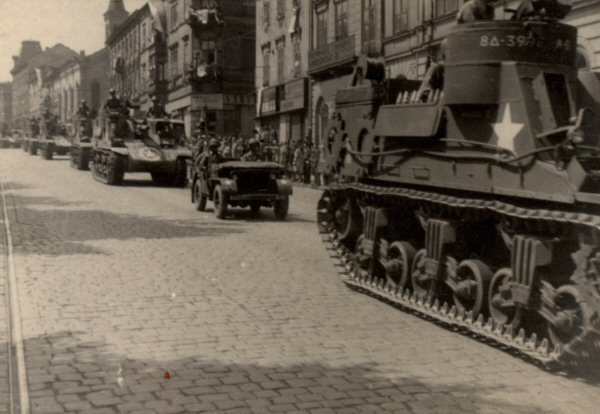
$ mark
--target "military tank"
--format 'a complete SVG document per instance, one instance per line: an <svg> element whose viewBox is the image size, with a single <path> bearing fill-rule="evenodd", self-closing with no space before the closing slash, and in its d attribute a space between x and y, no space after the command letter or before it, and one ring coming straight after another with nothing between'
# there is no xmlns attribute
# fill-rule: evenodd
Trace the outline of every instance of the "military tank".
<svg viewBox="0 0 600 414"><path fill-rule="evenodd" d="M525 356L549 367L560 369L599 362L600 350L600 74L575 68L577 29L559 22L560 16L541 13L524 20L476 22L457 26L447 37L443 90L436 90L413 80L385 79L381 62L359 58L350 85L337 91L335 111L329 123L329 135L324 145L324 166L336 179L323 193L318 203L317 223L325 241L340 261L342 278L347 285L449 327Z"/></svg>
<svg viewBox="0 0 600 414"><path fill-rule="evenodd" d="M92 146L92 142L94 127L93 119L90 117L77 116L74 121L74 130L72 136L72 143L70 150L71 167L81 170L88 170Z"/></svg>
<svg viewBox="0 0 600 414"><path fill-rule="evenodd" d="M184 146L185 136L184 122L180 120L131 117L121 111L114 111L108 113L101 122L103 126L99 135L94 139L91 155L93 161L92 172L95 179L110 185L121 185L126 172L150 172L153 181L157 184L183 187L187 180L187 159L191 159L191 151Z"/></svg>
<svg viewBox="0 0 600 414"><path fill-rule="evenodd" d="M42 159L51 160L54 154L61 155L65 155L69 153L71 144L65 125L60 122L57 117L53 116L45 117L41 120L40 135L38 146Z"/></svg>

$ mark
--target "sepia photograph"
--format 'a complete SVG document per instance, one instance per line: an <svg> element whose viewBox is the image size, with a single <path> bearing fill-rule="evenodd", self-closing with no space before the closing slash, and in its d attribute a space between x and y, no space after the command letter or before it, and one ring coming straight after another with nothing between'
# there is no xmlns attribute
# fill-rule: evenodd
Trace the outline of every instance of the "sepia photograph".
<svg viewBox="0 0 600 414"><path fill-rule="evenodd" d="M361 414L600 414L600 0L0 0L0 413L15 414Z"/></svg>

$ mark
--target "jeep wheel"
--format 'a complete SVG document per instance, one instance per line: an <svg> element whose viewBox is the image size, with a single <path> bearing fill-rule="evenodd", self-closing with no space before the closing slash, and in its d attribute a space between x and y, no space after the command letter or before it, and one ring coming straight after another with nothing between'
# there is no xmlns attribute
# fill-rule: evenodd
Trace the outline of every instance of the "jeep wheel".
<svg viewBox="0 0 600 414"><path fill-rule="evenodd" d="M261 204L258 202L251 202L250 205L251 212L255 214L259 213L259 212L261 208Z"/></svg>
<svg viewBox="0 0 600 414"><path fill-rule="evenodd" d="M196 209L196 210L201 211L205 211L207 200L207 195L203 193L202 193L200 180L196 180L194 183L194 189L193 187L194 194L194 198Z"/></svg>
<svg viewBox="0 0 600 414"><path fill-rule="evenodd" d="M279 200L275 202L274 207L274 211L275 217L279 220L283 220L287 217L289 206L289 197L287 196L283 199Z"/></svg>
<svg viewBox="0 0 600 414"><path fill-rule="evenodd" d="M227 212L227 200L225 195L220 185L217 185L214 190L213 197L213 201L215 214L217 218L222 219L226 218Z"/></svg>

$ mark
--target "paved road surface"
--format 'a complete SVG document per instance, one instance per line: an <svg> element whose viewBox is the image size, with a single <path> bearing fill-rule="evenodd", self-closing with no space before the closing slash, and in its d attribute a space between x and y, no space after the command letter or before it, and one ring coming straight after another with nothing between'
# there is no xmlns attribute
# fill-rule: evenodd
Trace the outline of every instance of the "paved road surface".
<svg viewBox="0 0 600 414"><path fill-rule="evenodd" d="M314 220L317 190L296 188L287 222L275 221L270 210L256 218L241 209L234 220L217 221L211 213L197 213L190 204L188 190L151 187L148 175L129 175L124 187L111 187L92 180L90 173L70 169L66 158L46 162L15 149L0 151L0 179L5 184L16 257L16 272L22 317L28 390L33 413L274 413L406 413L600 413L600 390L596 385L551 374L512 356L351 291L340 282L319 237ZM0 286L1 373L7 373L5 281ZM6 404L8 396L6 374L0 382L0 400Z"/></svg>

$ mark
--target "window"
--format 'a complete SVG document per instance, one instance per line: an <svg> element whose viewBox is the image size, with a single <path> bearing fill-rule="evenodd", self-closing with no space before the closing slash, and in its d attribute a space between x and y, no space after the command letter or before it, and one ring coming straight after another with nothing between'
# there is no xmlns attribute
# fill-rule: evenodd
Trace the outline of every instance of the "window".
<svg viewBox="0 0 600 414"><path fill-rule="evenodd" d="M301 77L301 36L302 35L298 34L293 37L292 41L293 43L293 53L294 57L293 62L293 74L294 78Z"/></svg>
<svg viewBox="0 0 600 414"><path fill-rule="evenodd" d="M436 16L443 16L457 11L458 9L458 0L436 0Z"/></svg>
<svg viewBox="0 0 600 414"><path fill-rule="evenodd" d="M176 1L171 4L170 11L170 29L173 30L176 26L178 21L177 10L177 3Z"/></svg>
<svg viewBox="0 0 600 414"><path fill-rule="evenodd" d="M262 53L263 51L263 85L267 87L270 83L270 47L264 47Z"/></svg>
<svg viewBox="0 0 600 414"><path fill-rule="evenodd" d="M285 80L285 40L277 41L277 50L278 54L277 61L277 65L278 83L282 84Z"/></svg>
<svg viewBox="0 0 600 414"><path fill-rule="evenodd" d="M336 39L340 39L348 36L348 0L338 1L335 5L335 25L336 31L335 35Z"/></svg>
<svg viewBox="0 0 600 414"><path fill-rule="evenodd" d="M393 7L393 33L397 34L402 32L408 30L408 18L409 0L394 0Z"/></svg>
<svg viewBox="0 0 600 414"><path fill-rule="evenodd" d="M214 41L202 41L201 43L202 59L206 64L211 65L218 65L220 62L220 56L221 52L217 46L217 43Z"/></svg>
<svg viewBox="0 0 600 414"><path fill-rule="evenodd" d="M170 60L171 78L174 79L179 75L178 64L178 44L175 44L170 50Z"/></svg>
<svg viewBox="0 0 600 414"><path fill-rule="evenodd" d="M362 34L363 52L370 54L375 52L376 28L376 22L375 18L376 14L376 0L363 0L363 7L362 24L363 22Z"/></svg>
<svg viewBox="0 0 600 414"><path fill-rule="evenodd" d="M150 82L152 83L156 82L156 63L155 56L156 55L153 54L149 55L149 63L148 74Z"/></svg>
<svg viewBox="0 0 600 414"><path fill-rule="evenodd" d="M285 0L277 0L277 19L283 19L285 16Z"/></svg>
<svg viewBox="0 0 600 414"><path fill-rule="evenodd" d="M316 29L316 48L323 46L327 44L327 8L323 8L316 11L316 21L315 25Z"/></svg>
<svg viewBox="0 0 600 414"><path fill-rule="evenodd" d="M141 27L141 46L143 50L146 46L147 35L146 28L146 23L143 23Z"/></svg>
<svg viewBox="0 0 600 414"><path fill-rule="evenodd" d="M263 0L263 27L265 28L269 26L270 24L270 1L268 0Z"/></svg>

